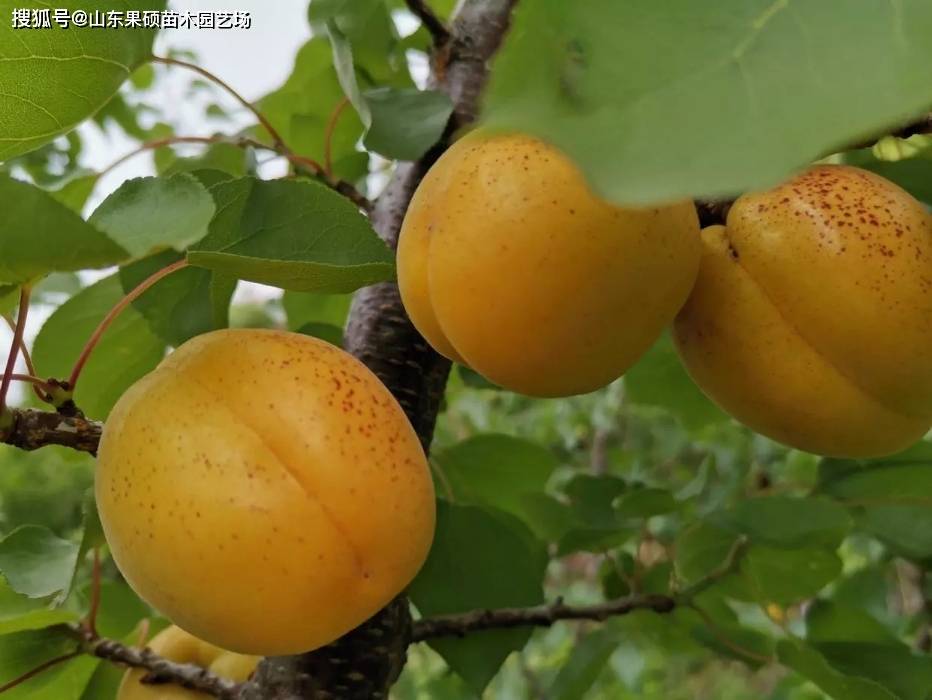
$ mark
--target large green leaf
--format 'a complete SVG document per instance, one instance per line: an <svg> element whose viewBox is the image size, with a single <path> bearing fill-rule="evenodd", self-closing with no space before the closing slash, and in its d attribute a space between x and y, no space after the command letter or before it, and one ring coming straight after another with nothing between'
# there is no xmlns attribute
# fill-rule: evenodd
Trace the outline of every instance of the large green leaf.
<svg viewBox="0 0 932 700"><path fill-rule="evenodd" d="M14 530L0 541L0 572L15 591L33 598L44 598L55 595L60 600L70 590L80 545L68 540L62 540L44 527L25 525Z"/></svg>
<svg viewBox="0 0 932 700"><path fill-rule="evenodd" d="M837 547L851 528L852 522L846 510L834 502L824 498L795 498L779 496L746 499L738 503L733 509L716 513L714 518L720 525L749 537L752 542L781 547L797 548L807 546Z"/></svg>
<svg viewBox="0 0 932 700"><path fill-rule="evenodd" d="M926 0L866 0L853 7L849 0L719 0L713 3L690 0L591 0L587 2L540 0L518 5L515 23L495 63L486 102L485 123L494 128L533 133L556 144L578 162L600 192L621 203L649 203L690 196L715 196L768 186L827 151L855 142L928 109L932 101L932 79L926 67L932 62L932 42L928 42L932 5Z"/></svg>
<svg viewBox="0 0 932 700"><path fill-rule="evenodd" d="M215 210L213 199L203 185L191 175L180 174L167 178L147 177L128 180L102 202L90 217L89 222L137 258L166 249L182 250L204 237Z"/></svg>
<svg viewBox="0 0 932 700"><path fill-rule="evenodd" d="M46 662L75 650L78 643L61 628L52 628L18 632L0 637L0 685L19 677ZM83 655L69 661L56 665L3 693L4 700L78 700L100 660L92 656Z"/></svg>
<svg viewBox="0 0 932 700"><path fill-rule="evenodd" d="M555 700L583 700L603 670L612 654L619 646L619 636L615 630L605 627L586 635L573 649L565 664L561 666L546 696Z"/></svg>
<svg viewBox="0 0 932 700"><path fill-rule="evenodd" d="M165 344L150 329L146 321L133 307L124 310L104 334L83 370L75 395L76 402L91 418L104 419L115 402L131 384L155 367L164 355ZM47 320L36 338L33 349L33 361L42 376L66 378L87 339L105 315L124 295L117 275L112 275L83 290L59 307Z"/></svg>
<svg viewBox="0 0 932 700"><path fill-rule="evenodd" d="M30 184L0 174L0 200L2 204L3 230L0 236L0 283L21 283L54 271L74 271L90 268L103 268L127 259L130 254L106 235L82 220L79 215L55 199L52 194Z"/></svg>
<svg viewBox="0 0 932 700"><path fill-rule="evenodd" d="M369 111L371 123L364 139L365 147L388 158L412 161L424 154L442 135L453 108L451 100L446 94L436 91L422 91L411 88L399 89L384 87L367 91L362 94Z"/></svg>
<svg viewBox="0 0 932 700"><path fill-rule="evenodd" d="M542 583L547 560L544 548L519 521L504 513L474 506L450 505L440 500L438 507L437 532L427 561L409 589L410 597L424 616L456 613L482 608L535 605L543 601ZM531 635L529 628L476 633L462 639L435 639L429 644L442 655L453 670L463 677L476 692L480 694L510 653L523 647Z"/></svg>
<svg viewBox="0 0 932 700"><path fill-rule="evenodd" d="M558 465L558 461L551 452L537 444L505 435L487 434L472 437L432 456L452 493L451 498L457 502L491 506L525 519L526 503L524 496L530 493L542 493L551 474Z"/></svg>
<svg viewBox="0 0 932 700"><path fill-rule="evenodd" d="M48 29L13 29L11 21L13 9L49 9L49 4L36 0L0 0L0 92L4 96L0 104L0 160L4 160L36 148L71 129L98 110L115 94L121 83L149 57L155 30L138 28L60 28L54 24ZM53 7L94 13L113 9L113 4L104 0L64 0ZM120 4L119 10L162 10L165 6L164 0L127 0Z"/></svg>
<svg viewBox="0 0 932 700"><path fill-rule="evenodd" d="M780 641L777 646L777 652L780 662L810 680L830 697L839 700L901 700L903 699L873 680L848 675L837 669L816 649L800 641L794 639Z"/></svg>
<svg viewBox="0 0 932 700"><path fill-rule="evenodd" d="M285 291L282 296L282 305L286 314L289 329L296 330L310 323L326 324L339 327L344 326L349 312L352 296L348 294L321 294Z"/></svg>
<svg viewBox="0 0 932 700"><path fill-rule="evenodd" d="M366 218L348 200L324 186L313 182L293 180L261 181L251 177L219 183L211 190L217 204L217 212L207 236L189 251L188 258L192 264L239 278L299 291L348 292L373 283L391 279L394 270L391 252L377 236Z"/></svg>
<svg viewBox="0 0 932 700"><path fill-rule="evenodd" d="M822 464L819 491L836 499L848 507L855 516L858 527L880 538L899 552L915 558L932 557L932 444L920 443L907 452L890 458L874 460L864 463L827 461Z"/></svg>
<svg viewBox="0 0 932 700"><path fill-rule="evenodd" d="M762 604L775 603L779 605L787 605L812 597L841 574L842 562L837 553L831 549L819 547L806 547L791 549L752 545L742 558L740 568L754 597Z"/></svg>

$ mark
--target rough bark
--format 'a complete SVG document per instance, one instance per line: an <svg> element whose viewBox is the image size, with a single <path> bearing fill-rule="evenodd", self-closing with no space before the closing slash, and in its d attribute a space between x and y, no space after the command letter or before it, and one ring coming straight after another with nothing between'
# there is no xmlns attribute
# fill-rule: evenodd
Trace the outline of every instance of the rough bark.
<svg viewBox="0 0 932 700"><path fill-rule="evenodd" d="M254 678L243 690L243 700L366 700L385 697L404 666L412 625L407 599L402 595L368 622L328 646L301 656L268 658L261 663ZM359 291L354 298L345 335L345 348L373 370L398 399L412 423L424 447L428 450L451 363L434 352L408 321L395 283L382 283ZM433 85L451 95L455 110L442 140L417 162L399 165L384 193L377 199L370 218L377 232L390 247L395 249L401 224L413 192L429 167L446 148L450 134L476 117L479 95L487 77L489 59L500 44L516 0L463 0L451 27L450 41L436 51Z"/></svg>

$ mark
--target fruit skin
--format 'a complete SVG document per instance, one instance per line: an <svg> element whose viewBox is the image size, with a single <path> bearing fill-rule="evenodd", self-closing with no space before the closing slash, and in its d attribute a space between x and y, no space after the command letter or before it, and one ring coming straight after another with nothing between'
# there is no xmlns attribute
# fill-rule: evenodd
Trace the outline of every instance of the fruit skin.
<svg viewBox="0 0 932 700"><path fill-rule="evenodd" d="M746 425L785 444L819 454L841 457L869 457L894 453L919 440L932 424L932 222L920 203L896 185L871 173L848 166L816 166L771 191L742 196L728 213L727 227L715 226L703 230L704 253L697 284L675 323L674 336L679 353L691 376L709 397Z"/></svg>
<svg viewBox="0 0 932 700"><path fill-rule="evenodd" d="M403 222L398 249L398 280L405 308L418 330L439 353L467 365L501 386L532 396L565 396L593 391L619 377L649 348L685 300L697 274L700 249L698 217L691 201L648 209L627 209L614 206L595 196L574 164L554 148L528 136L471 134L454 144L429 171L416 192Z"/></svg>
<svg viewBox="0 0 932 700"><path fill-rule="evenodd" d="M266 656L300 653L327 644L371 617L409 583L425 560L433 536L435 517L434 491L424 452L402 409L378 378L348 353L315 338L281 331L236 329L210 332L186 342L124 394L111 412L100 443L96 481L97 504L113 557L134 591L184 629L224 649Z"/></svg>
<svg viewBox="0 0 932 700"><path fill-rule="evenodd" d="M174 662L193 664L206 668L221 677L238 683L247 681L262 657L237 654L217 647L194 637L173 624L161 631L146 645L155 653ZM144 684L140 682L147 672L142 669L130 669L124 675L117 694L117 700L200 700L211 696L172 684Z"/></svg>

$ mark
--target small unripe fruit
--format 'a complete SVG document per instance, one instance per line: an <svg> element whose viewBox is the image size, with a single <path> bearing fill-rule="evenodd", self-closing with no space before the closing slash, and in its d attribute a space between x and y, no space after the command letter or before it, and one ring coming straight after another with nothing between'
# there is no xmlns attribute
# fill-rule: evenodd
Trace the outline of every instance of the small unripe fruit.
<svg viewBox="0 0 932 700"><path fill-rule="evenodd" d="M261 657L236 654L210 644L193 636L173 625L168 627L155 636L147 645L153 652L166 659L179 663L196 665L207 669L219 677L238 683L246 681L255 669ZM117 700L203 700L210 696L171 683L145 684L141 682L148 672L143 669L130 669L124 675L117 694Z"/></svg>
<svg viewBox="0 0 932 700"><path fill-rule="evenodd" d="M455 143L431 168L416 192L404 220L398 248L398 280L405 307L415 326L439 353L467 365L505 388L535 396L564 396L594 391L622 375L653 343L684 302L695 279L701 249L697 214L691 202L639 209L617 207L594 195L578 168L560 152L539 140L519 135L494 136L470 135Z"/></svg>
<svg viewBox="0 0 932 700"><path fill-rule="evenodd" d="M434 530L434 493L425 454L401 407L375 375L349 354L316 338L280 331L239 329L208 332L185 343L127 391L112 410L100 443L96 481L97 504L113 557L129 583L139 595L185 630L224 649L259 655L296 654L327 644L371 617L410 582L426 558Z"/></svg>
<svg viewBox="0 0 932 700"><path fill-rule="evenodd" d="M842 457L880 456L901 450L922 437L932 424L932 223L923 206L898 186L872 173L846 166L816 166L771 191L741 196L728 214L727 225L703 230L704 253L697 284L675 323L675 341L686 368L703 391L729 413L750 427L788 445L819 454Z"/></svg>

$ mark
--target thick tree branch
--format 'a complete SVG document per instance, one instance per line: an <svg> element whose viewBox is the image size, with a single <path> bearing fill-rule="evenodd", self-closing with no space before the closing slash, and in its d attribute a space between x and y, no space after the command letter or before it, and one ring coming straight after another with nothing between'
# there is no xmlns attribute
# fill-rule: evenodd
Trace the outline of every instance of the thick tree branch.
<svg viewBox="0 0 932 700"><path fill-rule="evenodd" d="M2 437L3 442L25 450L34 450L47 445L59 445L96 455L103 424L77 416L72 416L50 411L31 409L12 409L13 425Z"/></svg>
<svg viewBox="0 0 932 700"><path fill-rule="evenodd" d="M440 637L461 637L471 633L485 630L521 627L548 627L560 621L571 620L587 620L601 622L611 617L623 615L641 609L662 613L671 612L678 604L673 596L649 594L623 597L600 604L585 606L567 606L560 600L550 604L524 608L509 608L477 610L466 613L431 617L413 622L412 641L419 642Z"/></svg>

